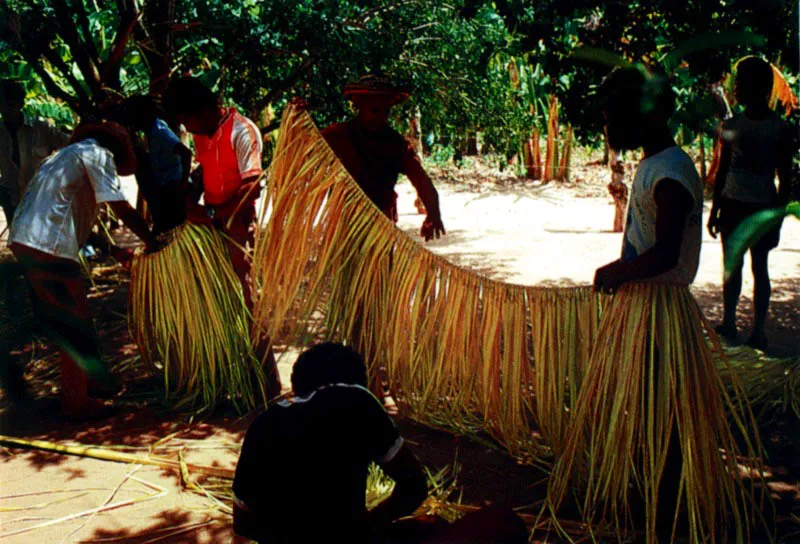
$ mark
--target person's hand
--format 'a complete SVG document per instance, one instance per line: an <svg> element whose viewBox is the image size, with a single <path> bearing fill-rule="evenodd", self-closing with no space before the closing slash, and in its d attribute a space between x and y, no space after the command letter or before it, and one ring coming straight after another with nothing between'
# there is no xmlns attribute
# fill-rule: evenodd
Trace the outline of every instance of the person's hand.
<svg viewBox="0 0 800 544"><path fill-rule="evenodd" d="M719 212L716 207L712 207L707 225L707 229L709 233L712 238L716 239L717 235L719 232Z"/></svg>
<svg viewBox="0 0 800 544"><path fill-rule="evenodd" d="M200 204L187 203L186 214L186 221L200 225L212 225L212 218L208 216L208 211L205 206L199 205Z"/></svg>
<svg viewBox="0 0 800 544"><path fill-rule="evenodd" d="M446 233L444 226L440 217L432 217L428 215L422 225L420 232L420 236L423 237L426 242L434 239L438 239Z"/></svg>
<svg viewBox="0 0 800 544"><path fill-rule="evenodd" d="M614 294L617 290L625 281L621 274L619 269L620 265L620 261L615 261L596 270L594 281L594 291L608 294Z"/></svg>
<svg viewBox="0 0 800 544"><path fill-rule="evenodd" d="M256 200L259 196L261 191L260 182L261 181L257 180L243 184L240 188L239 188L234 198L229 201L239 203L245 200Z"/></svg>

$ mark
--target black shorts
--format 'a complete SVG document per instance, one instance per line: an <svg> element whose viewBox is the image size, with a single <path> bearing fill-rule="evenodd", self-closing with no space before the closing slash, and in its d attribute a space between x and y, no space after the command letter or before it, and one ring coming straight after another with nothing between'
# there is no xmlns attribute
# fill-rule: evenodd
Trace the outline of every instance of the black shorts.
<svg viewBox="0 0 800 544"><path fill-rule="evenodd" d="M741 223L748 217L760 211L774 207L773 205L765 204L744 202L731 199L724 198L720 200L719 209L719 229L724 245L726 240ZM755 251L766 252L778 246L780 235L780 225L766 233L751 249Z"/></svg>

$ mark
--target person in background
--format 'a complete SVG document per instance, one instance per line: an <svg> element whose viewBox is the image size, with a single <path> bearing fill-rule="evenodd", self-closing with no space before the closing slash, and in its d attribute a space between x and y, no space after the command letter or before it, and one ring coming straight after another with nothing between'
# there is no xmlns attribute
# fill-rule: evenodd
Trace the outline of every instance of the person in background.
<svg viewBox="0 0 800 544"><path fill-rule="evenodd" d="M387 76L371 74L345 86L343 90L344 98L351 101L359 113L348 122L334 124L324 129L322 134L336 155L364 192L381 211L394 222L398 221L395 186L400 174L405 174L414 187L427 213L420 232L421 236L427 241L441 236L445 231L441 216L438 194L430 178L425 171L418 155L411 144L389 125L389 117L392 107L408 99L409 91L394 85Z"/></svg>
<svg viewBox="0 0 800 544"><path fill-rule="evenodd" d="M253 121L242 115L234 108L223 107L218 96L196 78L183 78L172 82L164 97L166 111L193 136L196 158L200 166L191 176L201 178L203 205L187 201L187 220L195 222L212 224L226 234L226 241L233 268L239 279L248 311L253 309L252 293L248 278L251 266L245 248L253 245L256 213L255 203L261 192L260 181L262 170L262 140L260 131ZM263 339L256 347L256 354L264 363L264 369L267 379L267 393L269 397L278 396L281 388L276 361L268 339Z"/></svg>
<svg viewBox="0 0 800 544"><path fill-rule="evenodd" d="M367 374L363 359L357 352L341 344L326 342L306 350L295 363L291 379L295 396L293 401L281 401L254 420L245 436L234 480L234 542L288 543L325 542L496 542L527 543L527 532L521 520L509 510L495 507L484 509L452 525L416 523L412 519L410 526L394 523L399 518L411 515L427 497L426 478L418 460L379 401L367 388ZM376 463L395 483L392 495L368 512L364 501L370 463Z"/></svg>
<svg viewBox="0 0 800 544"><path fill-rule="evenodd" d="M172 229L183 223L186 216L186 203L185 198L191 171L192 151L183 144L164 119L166 115L151 96L140 95L129 98L124 107L128 125L135 131L141 131L144 135L144 152L140 156L137 179L152 213L153 231L157 235Z"/></svg>
<svg viewBox="0 0 800 544"><path fill-rule="evenodd" d="M189 212L191 220L212 223L225 232L231 239L228 246L233 267L241 282L247 307L252 310L252 296L247 277L251 268L243 249L248 243L252 243L253 224L255 217L255 203L260 193L262 141L260 131L253 121L242 115L234 108L223 107L218 96L200 81L193 78L183 78L172 82L166 94L164 101L167 111L193 135L196 157L202 169L202 181L204 206L192 205Z"/></svg>
<svg viewBox="0 0 800 544"><path fill-rule="evenodd" d="M68 143L69 136L46 122L30 118L23 113L25 91L20 83L12 80L1 80L0 85L0 114L2 118L0 125L0 205L3 209L7 225L11 224L15 210L28 183L44 159Z"/></svg>
<svg viewBox="0 0 800 544"><path fill-rule="evenodd" d="M156 242L144 221L126 201L121 189L118 175L130 175L135 172L136 164L128 132L116 123L93 123L79 126L72 137L72 143L45 160L31 180L21 200L10 229L9 247L20 264L32 295L35 315L49 339L57 344L61 352L61 412L67 418L84 419L105 416L107 408L101 400L90 396L90 389L102 389L104 384L90 381L81 368L104 369L96 335L89 311L86 289L79 262L79 250L86 240L96 219L101 203L107 203L113 212L152 250ZM25 400L24 390L13 389L21 380L21 373L16 373L16 380L5 384L14 400ZM104 371L94 378L109 378L108 372Z"/></svg>
<svg viewBox="0 0 800 544"><path fill-rule="evenodd" d="M715 176L713 203L707 229L713 238L721 234L723 254L727 253L729 237L742 221L758 211L787 204L791 193L792 136L790 127L768 106L773 84L773 71L770 63L755 57L748 57L737 65L734 91L737 102L744 106L744 111L721 123L718 140L721 151L719 168ZM754 280L752 329L746 343L750 347L763 350L768 347L764 330L771 293L771 287L768 270L768 255L779 243L780 225L767 234L750 249L751 267ZM724 315L722 323L715 329L720 335L731 341L737 340L736 312L742 284L741 265L723 284ZM775 185L776 171L780 183L777 191Z"/></svg>

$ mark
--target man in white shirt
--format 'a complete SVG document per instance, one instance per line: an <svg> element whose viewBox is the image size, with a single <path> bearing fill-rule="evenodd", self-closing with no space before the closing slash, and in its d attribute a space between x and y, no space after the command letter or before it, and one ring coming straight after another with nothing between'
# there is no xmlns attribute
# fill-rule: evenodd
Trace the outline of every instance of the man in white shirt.
<svg viewBox="0 0 800 544"><path fill-rule="evenodd" d="M3 79L0 83L0 112L2 119L0 126L0 204L6 216L6 223L10 225L17 205L26 186L43 160L55 151L68 143L68 136L48 123L25 116L22 111L25 94L23 87L17 82Z"/></svg>
<svg viewBox="0 0 800 544"><path fill-rule="evenodd" d="M9 246L22 267L32 295L35 315L45 332L61 350L61 390L62 412L66 417L83 419L103 415L103 404L98 400L89 397L89 376L97 383L108 382L112 379L102 362L94 328L89 312L86 291L79 263L79 249L85 242L97 217L100 204L106 202L113 211L150 249L155 247L155 240L145 222L126 201L121 189L118 175L132 175L137 167L127 130L114 123L96 123L77 127L72 143L44 161L32 179L23 195L11 226Z"/></svg>

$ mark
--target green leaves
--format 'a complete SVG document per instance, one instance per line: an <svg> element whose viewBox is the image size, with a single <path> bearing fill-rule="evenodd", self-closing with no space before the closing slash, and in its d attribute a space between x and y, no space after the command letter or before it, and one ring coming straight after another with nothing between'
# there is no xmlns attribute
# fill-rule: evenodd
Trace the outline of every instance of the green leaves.
<svg viewBox="0 0 800 544"><path fill-rule="evenodd" d="M794 201L783 207L767 209L753 214L740 224L728 238L725 250L724 267L724 280L727 281L731 274L742 266L744 254L752 247L760 241L767 233L780 226L785 217L792 215L800 220L800 202Z"/></svg>

